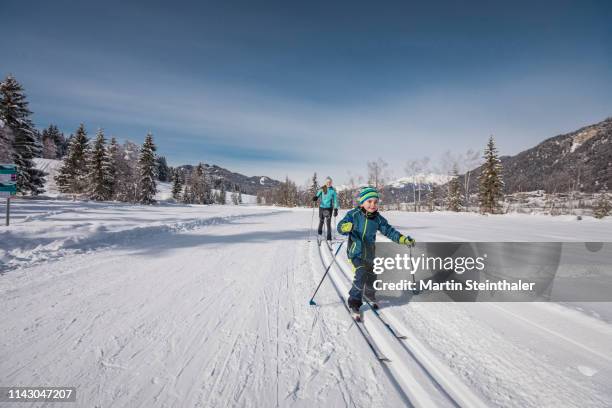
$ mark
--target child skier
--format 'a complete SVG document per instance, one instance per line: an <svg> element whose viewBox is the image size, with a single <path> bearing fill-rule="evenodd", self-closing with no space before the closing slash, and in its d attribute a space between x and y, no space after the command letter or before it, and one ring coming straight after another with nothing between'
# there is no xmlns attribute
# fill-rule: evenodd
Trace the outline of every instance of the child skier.
<svg viewBox="0 0 612 408"><path fill-rule="evenodd" d="M362 303L362 295L377 308L375 301L375 291L372 286L376 276L373 271L373 260L375 256L375 243L377 230L393 241L403 245L414 246L415 240L408 236L402 235L390 225L385 218L378 213L378 205L379 193L375 188L367 187L361 190L359 196L359 206L349 211L338 224L337 229L340 234L348 236L348 242L347 255L353 266L355 275L352 287L349 292L348 305L354 313L358 313Z"/></svg>
<svg viewBox="0 0 612 408"><path fill-rule="evenodd" d="M318 235L321 237L324 220L326 221L327 229L327 236L326 238L328 241L332 239L331 234L331 220L332 212L334 217L337 216L339 206L338 199L335 189L332 186L332 179L329 177L325 178L325 183L312 199L315 203L320 198L321 200L319 208L319 216Z"/></svg>

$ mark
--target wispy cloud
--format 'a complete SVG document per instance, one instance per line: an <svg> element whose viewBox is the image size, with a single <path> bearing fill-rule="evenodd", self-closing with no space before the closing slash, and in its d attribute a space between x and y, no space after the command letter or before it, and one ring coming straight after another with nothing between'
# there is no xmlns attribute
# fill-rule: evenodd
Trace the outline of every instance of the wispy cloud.
<svg viewBox="0 0 612 408"><path fill-rule="evenodd" d="M286 89L284 81L270 84L242 78L211 77L208 72L184 74L149 59L120 52L64 45L56 40L23 37L21 51L11 54L12 59L0 61L0 70L14 73L25 83L37 121L42 127L50 122L61 122L68 132L83 120L89 128L105 127L121 138L142 138L147 130L152 130L161 149L171 163L206 161L229 167L235 170L281 177L287 174L302 182L312 171L343 177L347 173L364 174L366 161L381 157L388 161L397 176L402 176L405 160L425 156L437 157L445 150L462 151L483 146L489 134L496 135L502 154L512 154L537 143L544 138L602 119L612 113L612 83L609 79L609 67L587 61L568 61L560 67L555 61L531 66L524 62L520 69L498 72L488 77L453 77L453 66L443 81L436 82L424 76L422 85L403 84L398 76L394 87L376 88L374 78L355 93L343 94L343 87L334 88L333 76L324 79L333 98L316 98L307 90ZM54 64L41 64L52 59Z"/></svg>

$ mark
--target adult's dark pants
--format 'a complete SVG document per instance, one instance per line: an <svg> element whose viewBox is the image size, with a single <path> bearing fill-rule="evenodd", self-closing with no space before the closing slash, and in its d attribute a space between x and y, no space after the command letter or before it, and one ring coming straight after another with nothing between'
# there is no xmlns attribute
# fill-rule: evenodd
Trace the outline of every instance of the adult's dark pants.
<svg viewBox="0 0 612 408"><path fill-rule="evenodd" d="M376 275L373 271L373 264L357 257L350 260L353 265L353 267L355 274L352 286L349 292L349 299L360 304L364 295L369 301L375 301L375 291L373 287L374 282L376 279Z"/></svg>
<svg viewBox="0 0 612 408"><path fill-rule="evenodd" d="M332 209L330 208L323 208L319 207L319 217L318 234L320 235L322 234L323 224L325 220L327 232L327 240L331 240L331 225Z"/></svg>

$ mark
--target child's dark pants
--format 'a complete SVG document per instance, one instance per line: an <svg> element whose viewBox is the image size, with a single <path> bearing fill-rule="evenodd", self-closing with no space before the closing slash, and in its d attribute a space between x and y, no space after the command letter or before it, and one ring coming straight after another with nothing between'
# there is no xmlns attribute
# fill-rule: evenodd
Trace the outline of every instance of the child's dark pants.
<svg viewBox="0 0 612 408"><path fill-rule="evenodd" d="M357 257L351 259L355 272L353 284L349 292L349 299L354 299L352 300L362 302L362 293L370 301L375 301L375 291L373 287L373 284L376 279L376 275L373 271L373 264Z"/></svg>

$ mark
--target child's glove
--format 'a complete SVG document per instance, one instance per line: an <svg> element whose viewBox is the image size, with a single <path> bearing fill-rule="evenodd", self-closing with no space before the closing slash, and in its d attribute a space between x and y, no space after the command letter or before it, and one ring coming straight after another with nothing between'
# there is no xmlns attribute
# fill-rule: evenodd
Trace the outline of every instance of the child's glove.
<svg viewBox="0 0 612 408"><path fill-rule="evenodd" d="M414 247L414 246L416 242L414 239L409 236L401 236L399 240L399 243L403 245L408 245L406 246Z"/></svg>
<svg viewBox="0 0 612 408"><path fill-rule="evenodd" d="M336 217L337 217L338 213L338 209L336 208L334 208L333 212L333 216Z"/></svg>
<svg viewBox="0 0 612 408"><path fill-rule="evenodd" d="M346 222L342 224L340 228L341 232L346 233L351 232L353 225L351 222Z"/></svg>
<svg viewBox="0 0 612 408"><path fill-rule="evenodd" d="M312 199L313 202L316 202L318 200L318 196L314 196Z"/></svg>

